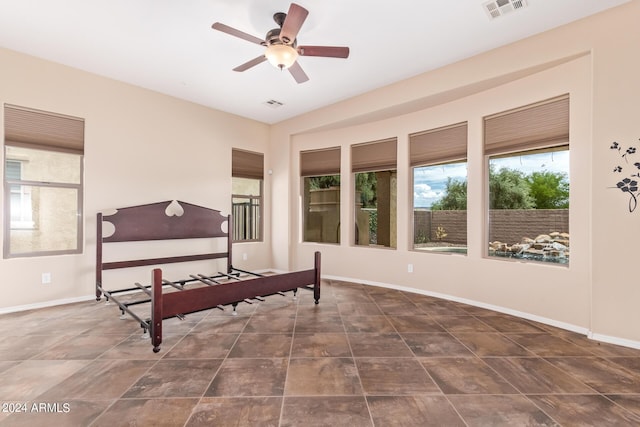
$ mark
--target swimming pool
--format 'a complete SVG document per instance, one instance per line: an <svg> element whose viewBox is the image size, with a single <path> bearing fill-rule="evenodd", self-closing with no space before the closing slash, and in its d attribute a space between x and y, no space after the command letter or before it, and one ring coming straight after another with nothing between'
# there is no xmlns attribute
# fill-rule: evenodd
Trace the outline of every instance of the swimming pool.
<svg viewBox="0 0 640 427"><path fill-rule="evenodd" d="M449 253L467 254L467 248L465 247L447 246L443 247L424 247L418 248L419 250L424 251L434 252Z"/></svg>

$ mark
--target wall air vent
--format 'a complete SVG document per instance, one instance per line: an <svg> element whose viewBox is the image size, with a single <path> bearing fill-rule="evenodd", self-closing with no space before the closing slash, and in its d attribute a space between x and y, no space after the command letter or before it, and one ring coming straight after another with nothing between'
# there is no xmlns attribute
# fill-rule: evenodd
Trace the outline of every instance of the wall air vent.
<svg viewBox="0 0 640 427"><path fill-rule="evenodd" d="M265 101L264 104L272 108L278 108L284 105L282 102L276 100L270 99L272 100Z"/></svg>
<svg viewBox="0 0 640 427"><path fill-rule="evenodd" d="M486 12L491 19L494 19L515 10L521 9L527 6L527 0L493 0L482 4Z"/></svg>

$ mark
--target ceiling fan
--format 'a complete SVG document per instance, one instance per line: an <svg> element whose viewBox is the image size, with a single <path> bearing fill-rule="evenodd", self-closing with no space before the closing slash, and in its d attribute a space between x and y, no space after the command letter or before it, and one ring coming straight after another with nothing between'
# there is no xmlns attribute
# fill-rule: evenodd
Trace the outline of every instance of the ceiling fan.
<svg viewBox="0 0 640 427"><path fill-rule="evenodd" d="M266 47L265 53L233 69L238 72L242 72L267 60L273 65L281 69L288 69L298 84L310 80L297 61L299 56L309 56L324 57L345 58L349 57L349 48L333 46L298 46L296 37L308 15L308 10L292 2L287 13L279 12L274 14L273 18L279 27L271 30L267 33L264 40L218 22L214 23L211 28L248 41Z"/></svg>

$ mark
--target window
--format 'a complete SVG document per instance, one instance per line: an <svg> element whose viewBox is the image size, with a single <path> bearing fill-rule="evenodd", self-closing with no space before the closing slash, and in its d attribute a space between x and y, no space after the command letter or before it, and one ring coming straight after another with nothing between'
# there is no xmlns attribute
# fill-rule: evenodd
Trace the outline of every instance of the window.
<svg viewBox="0 0 640 427"><path fill-rule="evenodd" d="M326 149L300 152L300 168L303 181L303 210L302 214L303 220L303 241L307 242L328 243L340 243L340 147Z"/></svg>
<svg viewBox="0 0 640 427"><path fill-rule="evenodd" d="M485 118L485 153L488 159L489 226L488 235L488 253L491 257L514 258L521 260L569 264L569 96L563 96Z"/></svg>
<svg viewBox="0 0 640 427"><path fill-rule="evenodd" d="M355 189L355 219L355 245L396 248L397 236L396 200L397 178L396 162L397 156L397 140L394 138L381 141L352 145L352 171L354 175Z"/></svg>
<svg viewBox="0 0 640 427"><path fill-rule="evenodd" d="M262 241L262 199L264 170L263 165L263 154L234 149L232 149L232 220L233 224L232 239L237 242L246 241Z"/></svg>
<svg viewBox="0 0 640 427"><path fill-rule="evenodd" d="M421 251L455 253L466 253L467 233L467 124L463 123L414 134L409 136L410 154L410 163L413 174L413 248Z"/></svg>
<svg viewBox="0 0 640 427"><path fill-rule="evenodd" d="M9 184L10 200L10 229L34 229L34 224L32 217L32 212L31 195L29 191L30 187L16 184ZM6 178L8 182L22 182L22 171L24 168L22 161L12 160L7 159L5 164L6 166Z"/></svg>
<svg viewBox="0 0 640 427"><path fill-rule="evenodd" d="M4 258L57 254L80 253L82 249L82 170L84 143L84 121L77 118L14 106L5 105L5 170L4 177L5 199L5 223Z"/></svg>

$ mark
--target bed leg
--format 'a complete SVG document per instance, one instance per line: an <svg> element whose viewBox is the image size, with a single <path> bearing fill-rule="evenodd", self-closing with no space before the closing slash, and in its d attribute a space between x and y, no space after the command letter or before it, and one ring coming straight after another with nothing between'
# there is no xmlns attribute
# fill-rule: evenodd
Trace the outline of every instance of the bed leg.
<svg viewBox="0 0 640 427"><path fill-rule="evenodd" d="M96 281L95 292L96 300L98 303L101 299L103 293L101 285L102 286L100 281ZM101 276L100 279L101 281Z"/></svg>
<svg viewBox="0 0 640 427"><path fill-rule="evenodd" d="M236 303L232 303L233 310L231 314L234 316L237 316L238 314L236 309L238 304L237 301Z"/></svg>
<svg viewBox="0 0 640 427"><path fill-rule="evenodd" d="M160 351L160 345L162 342L162 327L163 315L162 310L163 306L162 281L162 269L154 269L152 272L152 277L151 281L152 285L152 308L150 326L151 342L153 346L153 352L156 353Z"/></svg>
<svg viewBox="0 0 640 427"><path fill-rule="evenodd" d="M314 296L315 304L319 304L320 295L321 275L321 253L317 250L315 253L315 275L314 292Z"/></svg>

